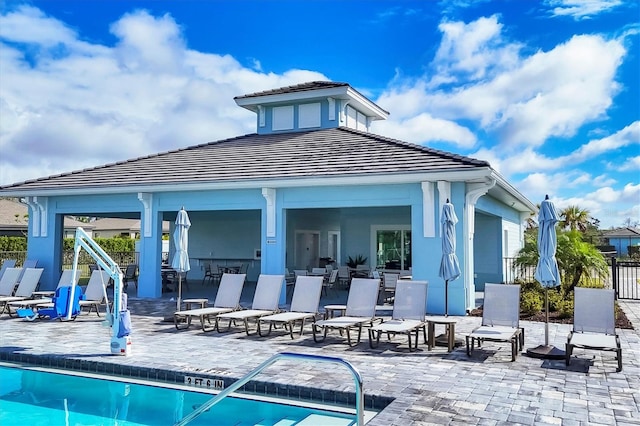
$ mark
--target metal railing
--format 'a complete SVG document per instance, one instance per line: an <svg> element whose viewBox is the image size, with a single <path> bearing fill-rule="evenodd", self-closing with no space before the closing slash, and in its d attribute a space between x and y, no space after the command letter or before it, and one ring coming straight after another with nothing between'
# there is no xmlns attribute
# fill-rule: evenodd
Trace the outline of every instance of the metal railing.
<svg viewBox="0 0 640 426"><path fill-rule="evenodd" d="M355 385L356 415L356 424L359 426L364 426L364 405L363 382L360 373L348 362L340 358L316 355L283 352L274 355L265 361L249 373L199 407L173 426L184 426L209 409L240 388L270 365L283 358L287 358L311 362L327 362L342 365L350 371L354 379Z"/></svg>
<svg viewBox="0 0 640 426"><path fill-rule="evenodd" d="M627 299L640 300L640 261L620 261L612 257L610 265L612 269L612 286L615 291L616 298L623 299Z"/></svg>

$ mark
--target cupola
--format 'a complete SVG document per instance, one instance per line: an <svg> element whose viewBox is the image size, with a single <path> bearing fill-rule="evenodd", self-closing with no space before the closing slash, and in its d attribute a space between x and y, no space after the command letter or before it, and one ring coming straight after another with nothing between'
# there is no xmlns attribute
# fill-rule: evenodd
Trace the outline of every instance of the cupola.
<svg viewBox="0 0 640 426"><path fill-rule="evenodd" d="M342 126L364 131L369 131L372 121L386 119L389 113L361 94L345 82L315 81L234 97L235 102L240 106L256 113L257 117L257 133L262 134L303 131L341 127Z"/></svg>

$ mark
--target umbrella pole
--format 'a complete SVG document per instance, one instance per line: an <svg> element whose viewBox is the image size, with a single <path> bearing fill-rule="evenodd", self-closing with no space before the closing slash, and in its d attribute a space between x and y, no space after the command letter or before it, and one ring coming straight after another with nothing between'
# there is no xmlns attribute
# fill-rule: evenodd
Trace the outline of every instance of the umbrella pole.
<svg viewBox="0 0 640 426"><path fill-rule="evenodd" d="M549 346L549 311L548 292L548 287L545 287L545 346Z"/></svg>
<svg viewBox="0 0 640 426"><path fill-rule="evenodd" d="M448 280L445 280L445 317L448 317Z"/></svg>
<svg viewBox="0 0 640 426"><path fill-rule="evenodd" d="M565 358L565 351L559 349L552 345L549 345L549 316L548 293L548 287L545 286L545 344L537 347L533 348L527 350L527 355L534 358L551 359L556 359L557 360Z"/></svg>
<svg viewBox="0 0 640 426"><path fill-rule="evenodd" d="M178 289L177 306L177 311L180 311L181 309L181 273L178 273L179 282L178 285Z"/></svg>

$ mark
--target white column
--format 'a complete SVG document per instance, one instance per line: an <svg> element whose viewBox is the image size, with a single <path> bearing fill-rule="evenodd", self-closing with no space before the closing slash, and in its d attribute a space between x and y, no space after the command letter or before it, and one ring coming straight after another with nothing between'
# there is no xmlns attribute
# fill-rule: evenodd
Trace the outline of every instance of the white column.
<svg viewBox="0 0 640 426"><path fill-rule="evenodd" d="M138 199L142 202L143 206L143 212L144 218L143 222L144 224L143 237L152 237L152 207L153 193L138 193Z"/></svg>
<svg viewBox="0 0 640 426"><path fill-rule="evenodd" d="M422 210L423 216L423 236L426 238L435 237L435 226L434 203L435 201L434 186L433 182L422 182L421 184L423 200Z"/></svg>
<svg viewBox="0 0 640 426"><path fill-rule="evenodd" d="M276 237L276 189L272 188L262 188L262 194L266 200L266 237Z"/></svg>
<svg viewBox="0 0 640 426"><path fill-rule="evenodd" d="M475 205L480 197L486 194L496 183L495 179L490 179L489 181L480 183L472 183L466 185L466 191L464 211L463 230L465 236L464 245L464 283L466 291L466 309L470 310L475 308L474 256L474 251L475 213Z"/></svg>

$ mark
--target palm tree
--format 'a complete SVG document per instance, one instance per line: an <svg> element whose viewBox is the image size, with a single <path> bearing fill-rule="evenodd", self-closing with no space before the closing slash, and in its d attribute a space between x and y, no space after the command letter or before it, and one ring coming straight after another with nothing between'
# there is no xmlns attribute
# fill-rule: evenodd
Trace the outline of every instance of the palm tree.
<svg viewBox="0 0 640 426"><path fill-rule="evenodd" d="M571 293L577 284L587 284L592 280L609 275L609 269L605 259L595 246L583 241L581 233L575 230L558 232L556 257L560 271L562 284L562 291L565 296ZM515 262L516 266L521 268L536 267L539 257L536 237L530 232L525 238L525 245L519 252Z"/></svg>
<svg viewBox="0 0 640 426"><path fill-rule="evenodd" d="M561 220L560 222L561 226L565 229L574 230L580 230L581 232L585 232L591 222L591 216L589 211L585 209L582 209L577 206L568 206L560 212L560 216Z"/></svg>

